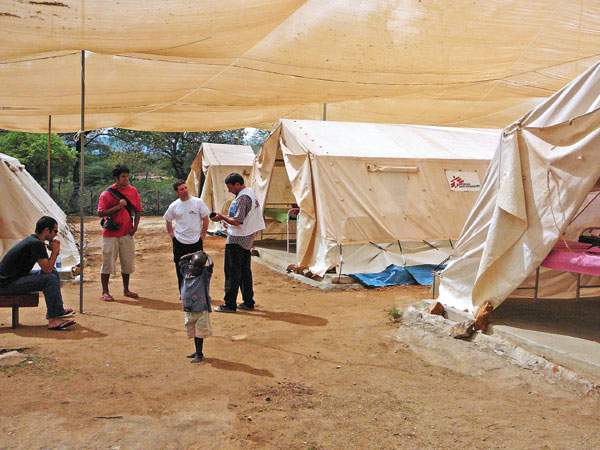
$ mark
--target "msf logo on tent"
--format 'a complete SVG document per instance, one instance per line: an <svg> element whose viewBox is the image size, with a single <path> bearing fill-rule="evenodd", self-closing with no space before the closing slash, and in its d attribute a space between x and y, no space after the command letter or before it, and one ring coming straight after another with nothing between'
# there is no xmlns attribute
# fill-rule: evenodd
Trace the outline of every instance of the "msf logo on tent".
<svg viewBox="0 0 600 450"><path fill-rule="evenodd" d="M461 186L465 183L465 180L459 176L453 176L450 181L450 187L456 189L454 188L458 188Z"/></svg>

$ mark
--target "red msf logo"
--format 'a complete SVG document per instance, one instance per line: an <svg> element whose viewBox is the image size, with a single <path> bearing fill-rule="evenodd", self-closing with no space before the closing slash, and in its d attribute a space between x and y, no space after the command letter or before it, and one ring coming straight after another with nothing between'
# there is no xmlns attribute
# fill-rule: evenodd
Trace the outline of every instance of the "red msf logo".
<svg viewBox="0 0 600 450"><path fill-rule="evenodd" d="M459 187L465 183L464 179L458 176L453 176L453 177L450 181L450 186L451 188L455 188Z"/></svg>

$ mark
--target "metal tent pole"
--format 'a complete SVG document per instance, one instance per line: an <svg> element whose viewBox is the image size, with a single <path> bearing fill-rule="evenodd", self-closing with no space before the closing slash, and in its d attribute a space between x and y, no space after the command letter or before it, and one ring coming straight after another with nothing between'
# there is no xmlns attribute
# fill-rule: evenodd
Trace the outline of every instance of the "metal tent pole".
<svg viewBox="0 0 600 450"><path fill-rule="evenodd" d="M80 125L80 132L79 136L80 142L80 168L79 204L80 226L80 291L79 295L80 299L80 313L84 313L84 230L84 210L82 201L84 189L84 157L85 149L84 145L85 135L85 50L81 50L81 102Z"/></svg>
<svg viewBox="0 0 600 450"><path fill-rule="evenodd" d="M48 194L52 195L52 182L51 161L52 152L51 147L51 135L52 119L50 114L48 117L48 127L47 150L47 190Z"/></svg>

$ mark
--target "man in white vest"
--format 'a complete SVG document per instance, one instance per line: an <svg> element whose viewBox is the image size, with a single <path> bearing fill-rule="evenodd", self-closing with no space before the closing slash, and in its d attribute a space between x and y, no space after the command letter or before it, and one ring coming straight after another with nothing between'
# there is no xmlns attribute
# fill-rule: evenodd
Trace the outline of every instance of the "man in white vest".
<svg viewBox="0 0 600 450"><path fill-rule="evenodd" d="M233 193L236 197L229 209L228 215L211 213L211 221L222 221L227 230L227 239L225 249L224 271L225 275L225 289L224 304L214 308L218 312L235 312L238 308L248 310L254 310L254 297L251 267L251 251L256 233L265 228L265 224L260 206L252 189L246 187L243 177L237 173L232 173L226 177L225 182L229 192ZM237 305L237 294L241 287L243 304Z"/></svg>

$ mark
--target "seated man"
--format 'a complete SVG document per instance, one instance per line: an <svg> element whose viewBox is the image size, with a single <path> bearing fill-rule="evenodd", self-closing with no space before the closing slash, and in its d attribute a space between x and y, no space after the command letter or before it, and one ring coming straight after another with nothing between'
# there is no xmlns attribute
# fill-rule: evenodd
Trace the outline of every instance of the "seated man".
<svg viewBox="0 0 600 450"><path fill-rule="evenodd" d="M47 307L48 330L62 330L76 323L72 320L62 320L61 318L74 313L71 308L64 308L61 294L59 277L54 267L57 258L60 252L60 242L56 238L58 231L58 223L53 217L44 216L36 222L35 234L30 235L14 246L7 252L0 262L0 295L15 295L43 291ZM38 273L30 273L36 261L39 265L42 271ZM46 250L45 241L49 242L51 253L49 258Z"/></svg>

